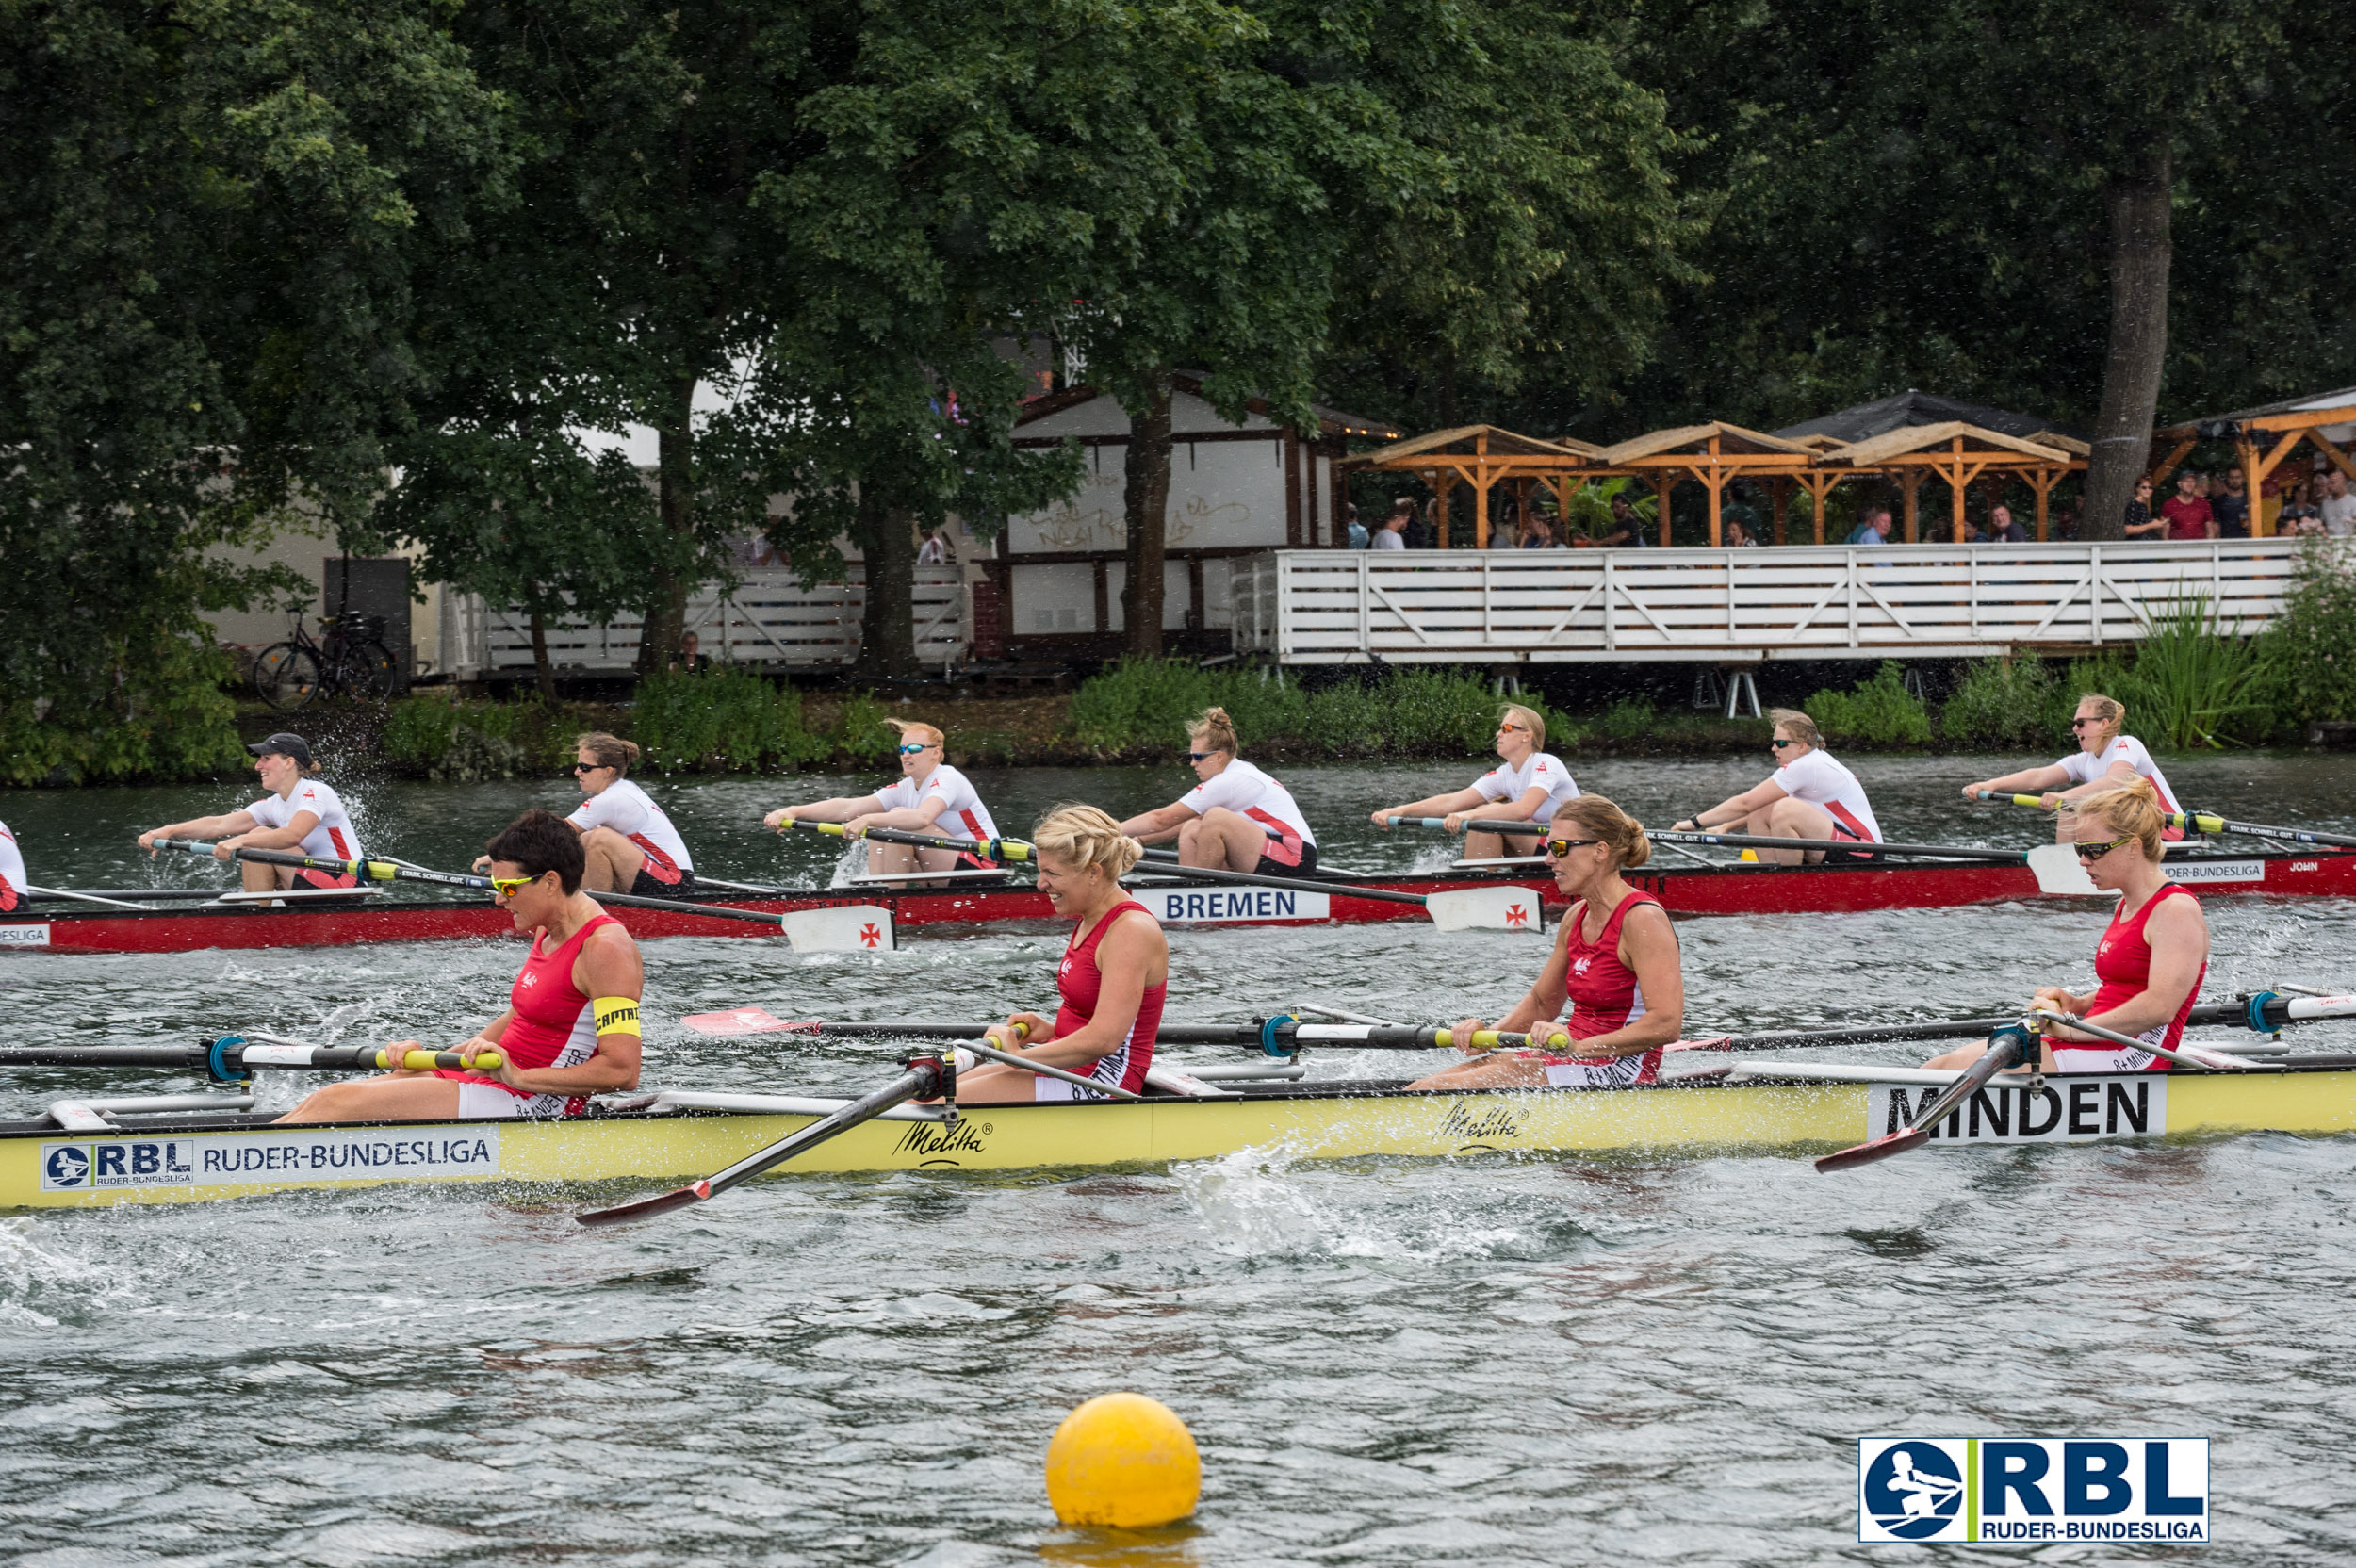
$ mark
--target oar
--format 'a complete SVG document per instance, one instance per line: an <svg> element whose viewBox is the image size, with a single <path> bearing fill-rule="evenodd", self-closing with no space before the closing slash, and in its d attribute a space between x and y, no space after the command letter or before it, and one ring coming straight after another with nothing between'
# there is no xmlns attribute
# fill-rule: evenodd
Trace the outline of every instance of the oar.
<svg viewBox="0 0 2356 1568"><path fill-rule="evenodd" d="M44 889L28 885L25 891L32 898L71 900L130 909L140 912L155 912L148 906L115 898L77 891Z"/></svg>
<svg viewBox="0 0 2356 1568"><path fill-rule="evenodd" d="M941 848L972 853L983 858L1002 862L1028 862L1034 859L1033 845L1019 840L1003 839L974 840L918 833L885 827L869 827L853 834L844 824L815 822L788 818L778 830L780 834L796 828L837 838L868 841L916 847Z"/></svg>
<svg viewBox="0 0 2356 1568"><path fill-rule="evenodd" d="M2089 1022L2080 1015L2041 1006L2036 1010L2037 1016L2114 1043L2148 1052L2179 1067L2195 1070L2272 1071L2281 1068L2242 1062L2218 1054L2211 1060L2159 1045Z"/></svg>
<svg viewBox="0 0 2356 1568"><path fill-rule="evenodd" d="M2163 825L2210 835L2227 833L2287 842L2356 848L2356 838L2314 832L2288 827L2233 821L2210 813L2187 811L2163 814ZM2042 796L1984 790L1974 792L1978 799L2044 809Z"/></svg>
<svg viewBox="0 0 2356 1568"><path fill-rule="evenodd" d="M1929 1128L2007 1069L2037 1060L2040 1042L2029 1021L2020 1020L2004 1026L1990 1037L1987 1050L1964 1070L1953 1085L1912 1116L1906 1127L1818 1158L1813 1164L1819 1172L1829 1172L1872 1163L1915 1148L1929 1140Z"/></svg>
<svg viewBox="0 0 2356 1568"><path fill-rule="evenodd" d="M655 1216L700 1203L908 1101L954 1094L954 1069L937 1057L914 1059L900 1077L722 1170L687 1186L629 1203L581 1214L578 1221L586 1226L604 1226Z"/></svg>
<svg viewBox="0 0 2356 1568"><path fill-rule="evenodd" d="M222 896L221 888L202 888L109 889L77 891L74 890L29 889L28 894L31 901L49 899L123 901L143 901L131 906L144 908L148 903L173 902L211 902Z"/></svg>
<svg viewBox="0 0 2356 1568"><path fill-rule="evenodd" d="M488 876L447 873L383 859L327 859L271 850L240 847L231 852L236 858L262 864L319 871L337 875L348 874L374 881L412 881L488 892L494 890ZM714 905L608 891L589 894L600 903L682 912L716 919L750 922L782 929L780 916ZM198 841L155 840L157 847L211 855L214 846Z"/></svg>
<svg viewBox="0 0 2356 1568"><path fill-rule="evenodd" d="M1848 839L1828 840L1775 837L1698 830L1647 830L1647 838L1666 843L1708 844L1742 848L1794 848L1809 850L1843 850L1855 853L1907 858L1936 858L2026 865L2028 852L1972 846L1952 846L1877 842Z"/></svg>
<svg viewBox="0 0 2356 1568"><path fill-rule="evenodd" d="M255 1043L238 1035L229 1035L190 1046L0 1047L0 1067L86 1068L124 1068L204 1072L219 1082L231 1082L260 1069L325 1071L381 1070L398 1067L411 1070L495 1070L504 1059L499 1051L485 1051L470 1056L449 1051L412 1050L395 1063L388 1047L321 1047L298 1044Z"/></svg>
<svg viewBox="0 0 2356 1568"><path fill-rule="evenodd" d="M1514 836L1545 835L1548 830L1548 825L1522 820L1504 820L1465 817L1460 821L1460 830L1491 832ZM1447 819L1443 817L1389 815L1383 820L1393 827L1444 828Z"/></svg>

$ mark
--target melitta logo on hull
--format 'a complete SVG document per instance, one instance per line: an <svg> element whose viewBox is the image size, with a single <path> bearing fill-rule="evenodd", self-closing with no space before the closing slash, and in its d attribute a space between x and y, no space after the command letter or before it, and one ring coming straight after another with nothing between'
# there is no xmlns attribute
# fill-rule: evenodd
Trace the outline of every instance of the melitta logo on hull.
<svg viewBox="0 0 2356 1568"><path fill-rule="evenodd" d="M499 1129L469 1126L388 1135L377 1130L227 1134L205 1137L99 1139L41 1144L39 1155L41 1192L63 1192L138 1188L199 1187L392 1176L417 1181L497 1175L499 1168Z"/></svg>
<svg viewBox="0 0 2356 1568"><path fill-rule="evenodd" d="M990 1123L978 1123L969 1118L961 1118L954 1126L932 1122L914 1122L892 1152L896 1154L912 1154L925 1160L942 1159L949 1163L957 1163L948 1156L963 1153L983 1154L987 1152L984 1139L994 1130Z"/></svg>
<svg viewBox="0 0 2356 1568"><path fill-rule="evenodd" d="M47 947L51 945L51 926L46 923L0 923L0 947Z"/></svg>
<svg viewBox="0 0 2356 1568"><path fill-rule="evenodd" d="M1858 1440L1858 1540L1867 1543L2073 1543L2131 1542L2190 1545L2210 1541L2208 1438L1868 1438Z"/></svg>
<svg viewBox="0 0 2356 1568"><path fill-rule="evenodd" d="M1513 1109L1501 1104L1458 1100L1451 1103L1441 1126L1442 1136L1455 1138L1463 1144L1486 1144L1494 1140L1517 1138L1520 1135L1519 1121Z"/></svg>
<svg viewBox="0 0 2356 1568"><path fill-rule="evenodd" d="M1330 894L1284 890L1236 887L1218 889L1138 889L1131 894L1162 923L1249 922L1281 920L1324 920L1330 918Z"/></svg>
<svg viewBox="0 0 2356 1568"><path fill-rule="evenodd" d="M2022 1081L2001 1081L1982 1090L1926 1130L1933 1140L1963 1144L2068 1142L2161 1135L2167 1131L2167 1073L2150 1072L2110 1076L2046 1076L2043 1087L2033 1094ZM1902 1130L1942 1088L1874 1085L1869 1092L1866 1135L1868 1139Z"/></svg>

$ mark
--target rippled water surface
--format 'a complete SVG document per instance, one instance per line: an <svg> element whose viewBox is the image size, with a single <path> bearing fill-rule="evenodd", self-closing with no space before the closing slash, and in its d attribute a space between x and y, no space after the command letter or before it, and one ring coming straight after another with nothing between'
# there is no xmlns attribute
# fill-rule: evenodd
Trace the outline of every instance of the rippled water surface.
<svg viewBox="0 0 2356 1568"><path fill-rule="evenodd" d="M155 1560L454 1564L570 1557L634 1563L1792 1563L1856 1560L1854 1438L1864 1433L2213 1436L2219 1563L2345 1562L2356 1549L2345 1499L2356 1402L2335 1336L2356 1282L2356 1141L2259 1136L2199 1145L1940 1152L1832 1179L1792 1157L1290 1163L1280 1150L1128 1172L782 1178L660 1223L588 1233L564 1200L445 1189L298 1195L206 1206L0 1217L0 1558L62 1567ZM462 1035L501 1004L520 947L485 942L156 957L0 955L11 1040L87 1045L269 1026L323 1040ZM2085 983L2101 913L2046 906L1681 923L1694 1026L1986 1012L2049 980ZM734 1003L815 1018L991 1012L1049 1001L1060 933L1044 928L909 937L893 956L798 958L769 940L679 939L648 945L651 1082L695 1087L850 1088L888 1071L885 1048L686 1036L670 1019ZM1508 1004L1538 957L1526 938L1392 926L1174 931L1171 1016L1207 1021L1317 1001L1424 1021ZM1055 1528L1039 1479L1047 1435L1081 1398L1121 1387L1155 1395L1187 1418L1205 1454L1205 1496L1193 1525L1127 1540ZM40 882L77 887L212 878L209 867L136 863L132 828L246 798L218 789L0 794ZM2348 903L2212 899L2213 995L2274 981L2356 981ZM1462 781L1465 768L1284 768L1336 864L1397 867L1441 858L1433 839L1378 835L1365 810ZM657 786L710 872L824 881L835 856L752 826L787 786L735 779ZM453 865L520 804L566 800L554 784L352 791L372 847ZM2188 798L2253 819L2354 827L2344 760L2247 755L2169 767ZM2012 762L1866 760L1860 766L1891 838L2037 842L2037 819L1950 804L1956 783ZM980 777L1008 832L1065 797L1132 810L1176 795L1180 772L1023 770ZM1751 762L1612 762L1578 770L1649 822L1689 813L1758 777ZM23 1070L0 1079L0 1111L21 1116L87 1081ZM1425 1065L1334 1054L1319 1076ZM792 798L855 784L798 779Z"/></svg>

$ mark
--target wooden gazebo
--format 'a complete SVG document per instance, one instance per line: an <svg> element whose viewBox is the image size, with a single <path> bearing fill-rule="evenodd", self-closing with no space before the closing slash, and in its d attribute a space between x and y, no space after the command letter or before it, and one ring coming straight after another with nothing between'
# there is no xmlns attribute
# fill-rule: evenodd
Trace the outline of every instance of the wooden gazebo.
<svg viewBox="0 0 2356 1568"><path fill-rule="evenodd" d="M1794 480L1808 472L1813 453L1801 444L1722 422L1655 431L1603 449L1587 477L1630 476L1653 485L1659 498L1657 515L1661 546L1670 545L1670 497L1677 484L1689 478L1702 484L1707 492L1710 544L1714 548L1722 543L1722 508L1725 487L1738 478ZM1782 506L1777 505L1778 543Z"/></svg>
<svg viewBox="0 0 2356 1568"><path fill-rule="evenodd" d="M2356 386L2210 416L2153 432L2155 448L2165 443L2168 449L2150 471L2156 491L2201 440L2231 439L2245 475L2252 537L2271 534L2274 522L2262 506L2263 483L2304 441L2356 482L2356 461L2344 445L2356 435Z"/></svg>
<svg viewBox="0 0 2356 1568"><path fill-rule="evenodd" d="M1569 489L1595 467L1600 449L1584 443L1546 441L1487 424L1437 431L1346 460L1347 465L1375 470L1411 473L1422 481L1435 496L1434 516L1440 547L1448 547L1450 500L1455 486L1461 482L1473 490L1475 547L1487 549L1490 531L1489 496L1492 487L1501 482L1517 482L1526 510L1529 488L1535 482L1555 486L1563 515L1567 515Z"/></svg>
<svg viewBox="0 0 2356 1568"><path fill-rule="evenodd" d="M1919 539L1918 487L1924 477L1938 478L1950 492L1952 542L1967 542L1966 499L1969 485L1988 473L2010 473L2027 482L2036 495L2036 531L2040 542L2047 537L2051 490L2067 472L2086 467L2084 446L2078 453L1957 421L1904 426L1869 439L1822 451L1813 460L1820 472L1877 473L1893 477L1905 499L1904 537L1910 543ZM1822 490L1816 507L1821 543Z"/></svg>

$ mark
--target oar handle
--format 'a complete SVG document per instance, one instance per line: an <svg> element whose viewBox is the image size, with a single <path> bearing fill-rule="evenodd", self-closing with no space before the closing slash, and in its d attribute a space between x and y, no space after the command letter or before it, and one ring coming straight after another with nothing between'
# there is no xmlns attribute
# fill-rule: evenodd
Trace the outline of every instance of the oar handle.
<svg viewBox="0 0 2356 1568"><path fill-rule="evenodd" d="M1480 818L1467 815L1462 818L1460 825L1464 831L1481 831L1515 836L1545 835L1548 830L1546 825L1522 820L1505 820ZM1443 828L1447 821L1446 817L1389 815L1384 819L1389 825L1432 828Z"/></svg>
<svg viewBox="0 0 2356 1568"><path fill-rule="evenodd" d="M1001 838L975 840L917 833L886 827L868 827L853 833L845 824L810 822L787 817L779 829L781 833L796 827L843 839L864 839L879 842L970 852L987 859L1004 862L1030 862L1034 858L1034 846L1024 841Z"/></svg>
<svg viewBox="0 0 2356 1568"><path fill-rule="evenodd" d="M1991 849L1980 846L1955 846L1871 841L1852 839L1807 839L1695 830L1647 830L1647 837L1658 842L1750 848L1794 848L1806 850L1837 850L1872 855L1939 858L2016 864L2026 862L2026 851Z"/></svg>
<svg viewBox="0 0 2356 1568"><path fill-rule="evenodd" d="M2043 797L2039 795L1986 790L1974 791L1975 797L1983 801L2010 804L2036 808L2043 808Z"/></svg>

